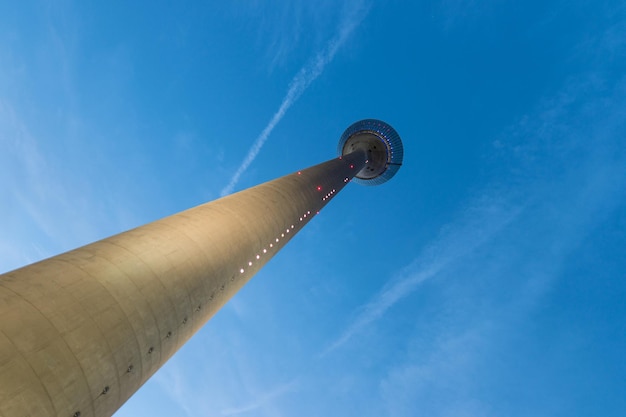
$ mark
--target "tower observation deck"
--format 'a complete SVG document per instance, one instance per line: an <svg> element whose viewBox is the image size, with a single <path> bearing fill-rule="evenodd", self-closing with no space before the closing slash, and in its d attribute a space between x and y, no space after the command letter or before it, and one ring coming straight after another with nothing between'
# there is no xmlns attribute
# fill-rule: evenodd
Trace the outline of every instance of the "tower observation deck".
<svg viewBox="0 0 626 417"><path fill-rule="evenodd" d="M399 170L404 152L399 136L392 127L378 120L368 119L351 125L341 137L336 158L119 234L10 272L0 275L0 417L28 416L91 417L110 416L135 392L271 258L352 180L361 184L376 185L388 180Z"/></svg>

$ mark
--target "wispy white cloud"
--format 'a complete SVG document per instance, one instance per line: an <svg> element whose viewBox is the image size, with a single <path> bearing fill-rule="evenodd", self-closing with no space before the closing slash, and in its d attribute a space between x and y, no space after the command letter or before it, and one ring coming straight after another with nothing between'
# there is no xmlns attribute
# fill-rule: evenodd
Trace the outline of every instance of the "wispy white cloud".
<svg viewBox="0 0 626 417"><path fill-rule="evenodd" d="M433 321L437 324L420 324L400 342L401 359L390 364L380 382L380 400L387 414L402 416L414 415L417 406L423 415L457 416L462 415L487 416L502 415L489 407L494 395L489 390L498 374L512 371L521 388L529 378L516 362L516 344L528 338L529 317L535 317L538 309L545 308L544 300L562 276L565 267L585 239L619 207L626 203L626 178L617 174L626 161L623 154L619 161L594 160L598 155L589 149L589 159L582 161L581 172L572 172L546 187L546 182L533 180L524 186L533 202L511 220L507 227L484 244L482 249L462 258L455 268L440 269L438 288L445 288L443 297L438 299L440 315ZM565 351L573 347L568 346L536 348ZM385 294L378 294L372 302L379 302ZM516 415L526 415L533 408L528 408ZM536 388L522 388L526 392L535 392ZM528 358L519 358L519 362L533 361ZM488 217L482 217L486 225L491 221ZM494 365L494 354L499 362ZM417 267L414 274L422 273Z"/></svg>
<svg viewBox="0 0 626 417"><path fill-rule="evenodd" d="M43 8L35 18L45 22L26 37L18 36L23 31L18 22L14 22L14 39L0 39L0 87L0 106L0 175L3 185L0 189L0 211L0 229L4 232L2 238L10 240L0 246L11 246L13 250L0 252L0 271L12 269L44 258L88 242L102 235L102 229L113 216L110 209L95 222L86 215L101 212L108 202L108 193L96 185L99 177L88 177L86 167L94 167L97 153L93 147L92 136L87 134L82 111L76 105L79 80L76 74L76 50L75 17L69 5L57 5L51 8Z"/></svg>
<svg viewBox="0 0 626 417"><path fill-rule="evenodd" d="M163 369L166 372L157 373L155 376L156 381L162 386L167 387L164 391L184 412L186 416L195 416L194 407L196 398L194 390L190 386L188 379L181 372L179 367L174 364Z"/></svg>
<svg viewBox="0 0 626 417"><path fill-rule="evenodd" d="M291 106L295 103L306 90L322 73L342 46L367 15L368 7L360 3L356 3L346 14L340 23L337 33L333 36L324 49L319 52L312 60L299 70L290 83L288 90L279 107L263 130L255 140L244 159L229 182L222 190L220 195L224 196L232 192L243 174L256 158L268 138L276 126L282 119Z"/></svg>
<svg viewBox="0 0 626 417"><path fill-rule="evenodd" d="M52 237L55 222L47 216L42 208L51 204L64 204L64 191L54 179L54 175L50 171L49 164L43 156L35 139L13 106L8 101L0 99L0 142L3 146L4 153L0 156L1 173L6 182L0 193L4 201L13 202L11 206L3 206L2 215L4 219L13 218L19 214L27 214L32 222L48 237ZM9 269L16 267L25 262L35 261L27 254L30 250L25 250L24 246L31 246L24 242L21 250L14 250L12 258L0 258L0 268ZM51 255L48 251L38 247L38 251L44 255ZM26 254L15 257L20 251ZM14 240L12 246L17 246ZM3 252L6 256L10 253Z"/></svg>
<svg viewBox="0 0 626 417"><path fill-rule="evenodd" d="M440 274L450 267L455 265L491 239L517 217L523 208L509 205L498 197L486 194L469 205L457 221L446 226L436 240L429 245L418 258L405 268L391 281L369 302L358 310L354 318L340 336L335 340L323 351L323 355L327 354L338 348L350 340L355 334L380 318L395 304L412 293L425 281L433 278Z"/></svg>
<svg viewBox="0 0 626 417"><path fill-rule="evenodd" d="M558 270L550 268L574 249L581 236L593 229L604 218L599 212L623 203L626 196L626 178L623 174L623 168L626 164L623 142L624 115L626 111L626 77L613 78L610 69L614 64L617 51L623 49L626 27L621 21L581 45L577 53L594 57L593 68L585 73L575 75L565 82L560 92L541 101L536 108L503 134L503 139L494 141L494 147L511 171L505 174L510 181L504 187L498 178L487 185L479 197L460 210L459 217L444 227L441 234L409 265L402 270L367 303L358 310L341 335L329 344L324 353L328 353L346 343L358 332L379 319L397 303L411 294L425 281L446 273L448 269L469 258L481 246L492 244L509 224L527 231L541 222L546 223L545 229L549 230L552 248L559 257L546 261L545 269L551 272L532 283L543 288L551 282L546 276L556 274ZM536 239L544 244L544 237L537 234ZM521 243L518 236L513 236L514 241Z"/></svg>
<svg viewBox="0 0 626 417"><path fill-rule="evenodd" d="M260 375L256 366L259 360L247 349L239 332L221 328L219 324L217 329L213 328L188 342L184 349L188 351L187 356L175 354L153 377L151 388L161 395L166 395L180 410L182 415L190 417L201 415L241 416L250 415L270 415L274 403L284 396L298 390L300 381L296 378L289 380L276 381L275 376ZM224 355L228 356L228 361L217 363L203 360L207 357L215 358ZM122 408L116 415L123 416L132 414L133 410ZM220 343L213 343L218 335ZM140 391L140 395L148 395ZM196 344L195 348L189 347Z"/></svg>
<svg viewBox="0 0 626 417"><path fill-rule="evenodd" d="M440 309L445 316L432 325L421 325L400 339L402 358L391 363L379 385L379 400L384 406L383 414L400 416L416 414L450 416L468 415L481 416L499 415L485 399L493 395L484 391L496 379L486 367L493 366L491 354L496 350L500 362L510 359L497 344L504 343L510 349L538 307L559 280L573 255L578 253L583 242L618 209L626 206L626 149L623 137L626 109L626 77L610 78L601 70L570 78L559 94L545 100L494 144L500 151L499 157L510 163L505 182L507 187L498 186L501 180L494 178L478 201L462 211L460 218L451 222L434 242L356 313L340 336L331 343L324 353L329 353L357 337L364 328L373 328L393 306L411 295L427 280L432 280L442 292ZM496 369L516 369L521 384L526 383L524 371L511 364L495 364ZM530 407L515 415L535 414Z"/></svg>
<svg viewBox="0 0 626 417"><path fill-rule="evenodd" d="M545 264L537 266L537 254L531 252L526 263L544 272L529 280L526 290L527 299L520 298L519 303L532 304L535 298L544 292L558 273L558 267L586 234L605 218L605 211L623 203L626 196L626 179L620 172L626 161L620 160L606 161L606 156L616 146L597 137L584 148L588 159L579 162L578 169L558 178L548 178L536 172L525 172L529 179L508 190L494 189L464 209L458 219L445 226L439 237L425 249L419 257L399 273L366 304L359 309L340 336L329 344L322 354L327 354L345 344L359 332L378 320L397 303L417 290L422 283L439 276L444 276L462 262L468 267L489 260L471 258L481 246L492 245L511 225L515 231L506 233L512 243L506 248L494 249L494 253L508 252L510 256L499 260L505 264L520 260L515 247L530 244L527 240L532 239L550 247L551 251L543 260ZM562 120L545 118L560 117L566 102L552 102L553 107L545 109L531 129L523 127L523 136L533 135L541 139L546 125L560 125ZM558 159L582 150L574 150L580 143L570 130L570 136L550 139L560 142ZM530 159L535 161L535 168L540 168L537 158L537 140L532 140L535 144L521 150L525 155L517 155L524 165ZM616 134L598 126L598 135ZM564 101L572 99L569 93L562 96ZM602 119L609 120L615 115L608 114ZM521 147L514 145L514 152L519 153ZM514 234L522 232L530 234L525 236ZM502 273L503 265L494 273ZM547 224L537 229L542 222Z"/></svg>
<svg viewBox="0 0 626 417"><path fill-rule="evenodd" d="M259 409L279 397L293 390L297 383L296 381L291 381L289 382L262 393L256 395L252 402L242 405L232 407L228 407L221 410L221 415L228 416L232 416L246 414Z"/></svg>

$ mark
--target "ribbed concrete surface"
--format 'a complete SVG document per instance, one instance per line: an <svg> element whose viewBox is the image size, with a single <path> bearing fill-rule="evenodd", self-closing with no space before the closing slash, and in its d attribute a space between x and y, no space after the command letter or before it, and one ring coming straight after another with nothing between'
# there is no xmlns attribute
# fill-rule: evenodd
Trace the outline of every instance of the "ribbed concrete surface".
<svg viewBox="0 0 626 417"><path fill-rule="evenodd" d="M355 153L301 171L31 265L0 276L0 417L82 416L110 416L296 233L364 166L364 154Z"/></svg>

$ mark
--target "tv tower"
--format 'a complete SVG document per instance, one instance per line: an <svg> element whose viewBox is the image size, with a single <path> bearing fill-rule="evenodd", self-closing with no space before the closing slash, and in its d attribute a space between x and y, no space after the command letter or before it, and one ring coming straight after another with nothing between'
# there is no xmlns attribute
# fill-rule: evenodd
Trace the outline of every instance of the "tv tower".
<svg viewBox="0 0 626 417"><path fill-rule="evenodd" d="M368 118L353 124L343 134L339 142L337 158L285 176L4 274L0 275L0 417L97 417L110 416L132 395L272 257L326 205L350 180L367 185L382 184L398 171L403 159L403 147L397 132L384 122Z"/></svg>

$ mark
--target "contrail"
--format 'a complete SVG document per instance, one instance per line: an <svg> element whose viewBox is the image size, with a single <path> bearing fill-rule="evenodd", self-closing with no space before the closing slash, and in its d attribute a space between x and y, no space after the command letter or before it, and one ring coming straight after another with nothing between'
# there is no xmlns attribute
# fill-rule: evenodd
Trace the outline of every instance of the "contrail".
<svg viewBox="0 0 626 417"><path fill-rule="evenodd" d="M281 120L287 111L298 99L311 84L324 70L327 65L331 62L339 48L344 44L346 40L367 14L367 8L363 7L357 7L350 12L343 20L338 32L329 42L324 49L317 54L313 60L299 70L290 83L288 90L279 107L272 117L269 122L254 142L243 161L227 185L221 191L220 196L230 195L241 176L255 159L274 128Z"/></svg>
<svg viewBox="0 0 626 417"><path fill-rule="evenodd" d="M442 273L460 259L471 253L479 247L489 241L518 216L524 207L511 207L506 201L502 201L497 197L489 195L483 195L474 201L462 216L459 222L448 225L447 230L440 236L413 262L402 270L394 280L383 288L370 302L363 306L343 333L326 348L322 352L320 356L324 356L342 346L358 332L380 318L395 304L415 291L417 287L426 281Z"/></svg>

